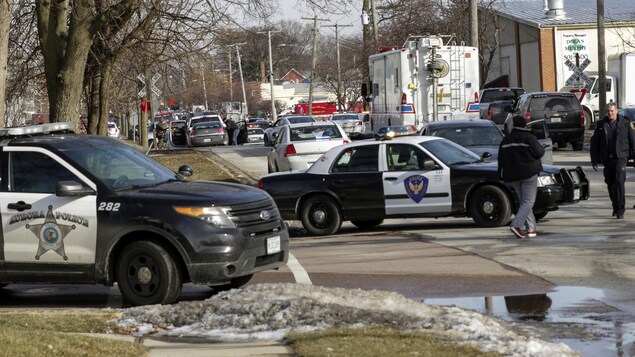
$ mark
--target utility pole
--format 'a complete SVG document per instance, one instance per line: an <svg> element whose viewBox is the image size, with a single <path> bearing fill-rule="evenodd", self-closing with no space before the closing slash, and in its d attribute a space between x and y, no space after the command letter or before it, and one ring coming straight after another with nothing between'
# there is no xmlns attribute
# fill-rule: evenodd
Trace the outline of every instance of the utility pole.
<svg viewBox="0 0 635 357"><path fill-rule="evenodd" d="M379 47L378 44L378 34L377 17L376 4L376 0L371 0L371 7L373 26L373 38L375 50Z"/></svg>
<svg viewBox="0 0 635 357"><path fill-rule="evenodd" d="M598 47L598 74L599 96L599 119L603 118L605 114L606 104L606 60L605 41L604 0L597 0Z"/></svg>
<svg viewBox="0 0 635 357"><path fill-rule="evenodd" d="M205 105L205 109L206 111L209 110L207 93L206 88L206 80L203 66L201 66L201 72L203 88L204 93Z"/></svg>
<svg viewBox="0 0 635 357"><path fill-rule="evenodd" d="M233 86L232 75L233 77L232 68L232 58L231 51L232 50L228 51L229 63L228 61L229 65L228 73L229 77L230 97L230 102L233 102Z"/></svg>
<svg viewBox="0 0 635 357"><path fill-rule="evenodd" d="M352 27L352 25L340 25L336 23L335 25L327 25L324 27L334 27L336 35L336 47L337 69L337 87L338 107L338 111L342 112L342 100L344 97L341 90L341 76L340 53L339 29L339 27Z"/></svg>
<svg viewBox="0 0 635 357"><path fill-rule="evenodd" d="M248 114L248 108L246 95L244 81L241 63L241 59L239 50L239 46L244 44L246 43L239 43L241 44L236 44L237 59L239 68L239 72L241 81L242 90L244 105L244 110L241 110L241 112L246 114L247 116Z"/></svg>
<svg viewBox="0 0 635 357"><path fill-rule="evenodd" d="M271 33L272 34L280 31L273 31L269 30L265 32L257 32L260 33L267 33L268 39L268 44L269 66L269 70L270 74L269 78L270 84L271 110L271 121L275 123L277 119L277 111L275 106L274 85L274 79L272 59Z"/></svg>
<svg viewBox="0 0 635 357"><path fill-rule="evenodd" d="M370 0L363 0L361 21L362 21L363 50L363 62L362 66L363 80L362 85L368 86L370 85L369 64L368 59L371 53L370 36ZM369 110L369 102L367 101L367 97L365 96L363 101L364 105L364 110ZM370 92L371 88L367 86L367 91L366 95Z"/></svg>
<svg viewBox="0 0 635 357"><path fill-rule="evenodd" d="M313 29L313 39L312 60L312 64L310 78L309 88L308 111L308 115L312 116L313 91L314 83L315 75L316 77L315 71L317 56L318 25L318 20L323 21L329 21L325 19L318 19L317 14L312 18L308 18L302 17L302 19L309 20L313 20L314 24Z"/></svg>
<svg viewBox="0 0 635 357"><path fill-rule="evenodd" d="M478 32L478 0L470 0L470 9L469 13L470 27L470 43L472 47L478 48L478 41L479 37Z"/></svg>

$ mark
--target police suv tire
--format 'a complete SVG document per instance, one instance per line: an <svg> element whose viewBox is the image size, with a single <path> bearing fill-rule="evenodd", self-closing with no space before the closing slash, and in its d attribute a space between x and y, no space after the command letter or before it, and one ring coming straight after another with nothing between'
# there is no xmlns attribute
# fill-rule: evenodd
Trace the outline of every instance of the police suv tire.
<svg viewBox="0 0 635 357"><path fill-rule="evenodd" d="M253 276L253 274L249 274L231 279L230 283L225 284L221 285L211 286L210 287L217 291L226 291L231 289L235 289L239 288L243 286L249 282Z"/></svg>
<svg viewBox="0 0 635 357"><path fill-rule="evenodd" d="M342 221L340 210L336 202L329 196L321 194L309 196L301 206L300 216L303 226L310 234L319 236L335 234L339 229L341 227Z"/></svg>
<svg viewBox="0 0 635 357"><path fill-rule="evenodd" d="M145 241L138 241L130 244L124 248L116 264L116 276L119 288L126 302L135 305L166 304L174 303L179 297L182 286L182 279L179 268L171 255L161 246L153 242Z"/></svg>
<svg viewBox="0 0 635 357"><path fill-rule="evenodd" d="M479 227L496 227L501 226L507 223L511 216L511 207L509 199L505 192L499 187L489 185L478 188L475 192L470 195L470 199L468 203L468 213Z"/></svg>
<svg viewBox="0 0 635 357"><path fill-rule="evenodd" d="M364 221L357 220L351 221L352 224L361 229L370 229L375 227L383 223L383 219L378 219L376 220L362 220Z"/></svg>
<svg viewBox="0 0 635 357"><path fill-rule="evenodd" d="M582 139L578 141L571 142L572 148L575 151L582 151L584 143Z"/></svg>

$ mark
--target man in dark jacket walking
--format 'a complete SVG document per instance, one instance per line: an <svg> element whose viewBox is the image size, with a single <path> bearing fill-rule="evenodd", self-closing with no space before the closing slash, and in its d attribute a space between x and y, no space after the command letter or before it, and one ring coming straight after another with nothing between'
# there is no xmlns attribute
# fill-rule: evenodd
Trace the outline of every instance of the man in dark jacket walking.
<svg viewBox="0 0 635 357"><path fill-rule="evenodd" d="M607 104L606 111L607 115L597 123L591 139L590 153L592 166L596 172L598 164L604 165L603 173L604 177L612 204L613 211L612 215L619 219L623 219L625 210L625 170L628 159L635 153L635 127L629 120L618 114L617 103L611 102Z"/></svg>
<svg viewBox="0 0 635 357"><path fill-rule="evenodd" d="M498 176L518 194L520 205L509 229L519 238L536 237L536 220L532 210L536 198L538 174L542 171L542 165L540 159L544 154L544 148L538 140L526 126L526 119L521 115L516 115L512 118L513 124L513 129L501 142L498 155Z"/></svg>

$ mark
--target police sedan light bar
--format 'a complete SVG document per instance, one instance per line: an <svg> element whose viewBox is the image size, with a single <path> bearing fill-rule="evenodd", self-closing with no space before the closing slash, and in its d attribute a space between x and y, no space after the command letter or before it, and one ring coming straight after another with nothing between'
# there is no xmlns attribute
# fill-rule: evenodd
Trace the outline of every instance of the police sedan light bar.
<svg viewBox="0 0 635 357"><path fill-rule="evenodd" d="M8 128L0 129L0 137L9 136L17 137L18 136L29 136L41 134L47 134L57 132L71 131L72 126L71 123L65 122L63 123L48 123L44 124L27 126L19 127L12 127Z"/></svg>

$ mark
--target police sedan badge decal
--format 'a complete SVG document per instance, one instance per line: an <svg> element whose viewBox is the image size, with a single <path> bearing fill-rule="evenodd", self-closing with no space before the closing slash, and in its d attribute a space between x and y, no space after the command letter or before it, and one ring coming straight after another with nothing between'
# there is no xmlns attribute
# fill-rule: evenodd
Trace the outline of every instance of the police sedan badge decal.
<svg viewBox="0 0 635 357"><path fill-rule="evenodd" d="M421 201L425 195L428 187L428 178L420 175L414 175L409 177L404 180L404 184L406 192L411 199L417 203Z"/></svg>
<svg viewBox="0 0 635 357"><path fill-rule="evenodd" d="M52 210L52 206L48 206L48 211L46 215L44 223L33 225L26 224L26 228L32 231L39 239L38 251L34 259L39 260L42 255L51 249L64 258L64 260L69 260L65 253L63 240L70 231L76 228L76 225L58 225Z"/></svg>

